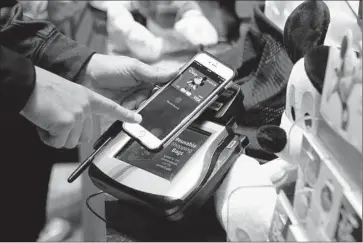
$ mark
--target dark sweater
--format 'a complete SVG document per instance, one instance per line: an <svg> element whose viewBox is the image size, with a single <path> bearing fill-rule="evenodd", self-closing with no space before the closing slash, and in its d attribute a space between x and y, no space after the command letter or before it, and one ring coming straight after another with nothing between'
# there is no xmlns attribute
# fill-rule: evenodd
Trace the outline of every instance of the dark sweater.
<svg viewBox="0 0 363 243"><path fill-rule="evenodd" d="M0 241L36 241L40 230L44 227L49 178L52 166L56 161L58 151L42 143L37 134L36 127L18 113L25 105L36 84L34 65L38 66L61 76L71 81L75 81L92 55L92 51L85 47L79 45L74 41L69 39L56 30L54 26L48 22L31 20L23 16L21 5L12 0L1 0L0 5L0 137L0 158L1 168L0 183L2 190L2 194L0 202L0 213L3 224L0 233Z"/></svg>

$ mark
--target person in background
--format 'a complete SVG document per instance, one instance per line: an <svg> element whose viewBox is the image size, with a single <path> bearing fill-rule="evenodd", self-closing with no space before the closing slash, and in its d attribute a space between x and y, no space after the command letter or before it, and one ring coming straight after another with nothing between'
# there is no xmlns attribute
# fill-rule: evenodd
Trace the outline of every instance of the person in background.
<svg viewBox="0 0 363 243"><path fill-rule="evenodd" d="M168 81L175 75L174 71L169 72L152 67L132 58L117 56L108 56L95 53L63 35L50 23L38 20L34 21L23 14L21 4L14 0L0 2L0 120L2 173L0 180L3 189L0 204L1 215L3 222L0 232L0 241L36 241L45 221L45 207L50 174L54 159L54 153L57 148L74 148L78 143L92 139L92 116L96 114L130 122L141 122L142 116L119 105L108 98L114 98L123 91L145 83L162 83ZM147 97L135 97L139 102Z"/></svg>
<svg viewBox="0 0 363 243"><path fill-rule="evenodd" d="M147 0L145 1L103 1L102 7L107 13L107 29L109 41L108 52L116 55L126 53L141 60L148 62L155 62L161 59L165 55L177 52L186 51L196 51L201 46L212 46L218 43L219 37L217 31L204 14L197 1L153 1ZM100 1L94 1L93 4Z"/></svg>
<svg viewBox="0 0 363 243"><path fill-rule="evenodd" d="M23 9L23 14L33 19L43 20L47 20L49 16L48 10L48 6L49 2L40 0L41 1L36 0L32 1L20 0L18 2L22 5ZM61 3L65 2L67 3L72 1L60 1Z"/></svg>
<svg viewBox="0 0 363 243"><path fill-rule="evenodd" d="M41 1L35 0L31 1L25 0L19 0L19 2L23 7L23 14L33 19L46 20L57 26L62 24L65 21L71 18L83 10L85 4L78 1L70 0L55 1L39 0Z"/></svg>

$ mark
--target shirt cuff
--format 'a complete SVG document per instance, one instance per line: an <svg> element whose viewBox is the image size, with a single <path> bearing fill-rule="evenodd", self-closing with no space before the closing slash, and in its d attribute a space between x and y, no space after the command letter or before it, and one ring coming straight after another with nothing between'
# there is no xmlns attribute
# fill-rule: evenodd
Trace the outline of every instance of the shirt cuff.
<svg viewBox="0 0 363 243"><path fill-rule="evenodd" d="M39 51L39 56L37 60L37 65L68 80L75 82L78 82L82 72L86 67L89 61L95 52L91 50L85 46L79 44L75 41L70 39L59 32L55 30L54 31L49 39L45 42L43 46Z"/></svg>

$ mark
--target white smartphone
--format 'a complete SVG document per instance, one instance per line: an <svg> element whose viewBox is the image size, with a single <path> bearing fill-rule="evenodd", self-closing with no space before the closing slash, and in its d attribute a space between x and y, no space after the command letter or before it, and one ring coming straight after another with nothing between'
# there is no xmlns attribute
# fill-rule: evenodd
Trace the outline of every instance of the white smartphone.
<svg viewBox="0 0 363 243"><path fill-rule="evenodd" d="M206 53L199 53L190 60L173 80L161 88L153 95L138 109L138 113L142 115L143 120L140 124L126 123L123 124L123 128L126 133L137 140L144 146L150 150L155 150L159 149L182 131L184 127L189 126L198 116L203 111L226 89L228 85L235 75L235 71L219 61L214 57Z"/></svg>

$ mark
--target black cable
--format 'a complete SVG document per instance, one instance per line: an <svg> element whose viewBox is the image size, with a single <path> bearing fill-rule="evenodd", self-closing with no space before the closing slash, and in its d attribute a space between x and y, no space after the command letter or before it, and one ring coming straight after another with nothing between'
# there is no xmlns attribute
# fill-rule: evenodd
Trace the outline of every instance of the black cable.
<svg viewBox="0 0 363 243"><path fill-rule="evenodd" d="M108 221L101 216L95 211L92 208L89 203L89 201L93 198L102 194L104 194L104 192L102 191L95 193L88 196L86 200L86 205L89 210L98 218L107 224L108 224Z"/></svg>
<svg viewBox="0 0 363 243"><path fill-rule="evenodd" d="M104 218L100 215L91 207L90 202L91 199L105 193L104 191L100 191L100 192L95 193L88 196L86 200L86 205L87 207L90 211L93 214L99 219L105 223L108 226L112 228L117 231L118 231L117 227L110 221Z"/></svg>

